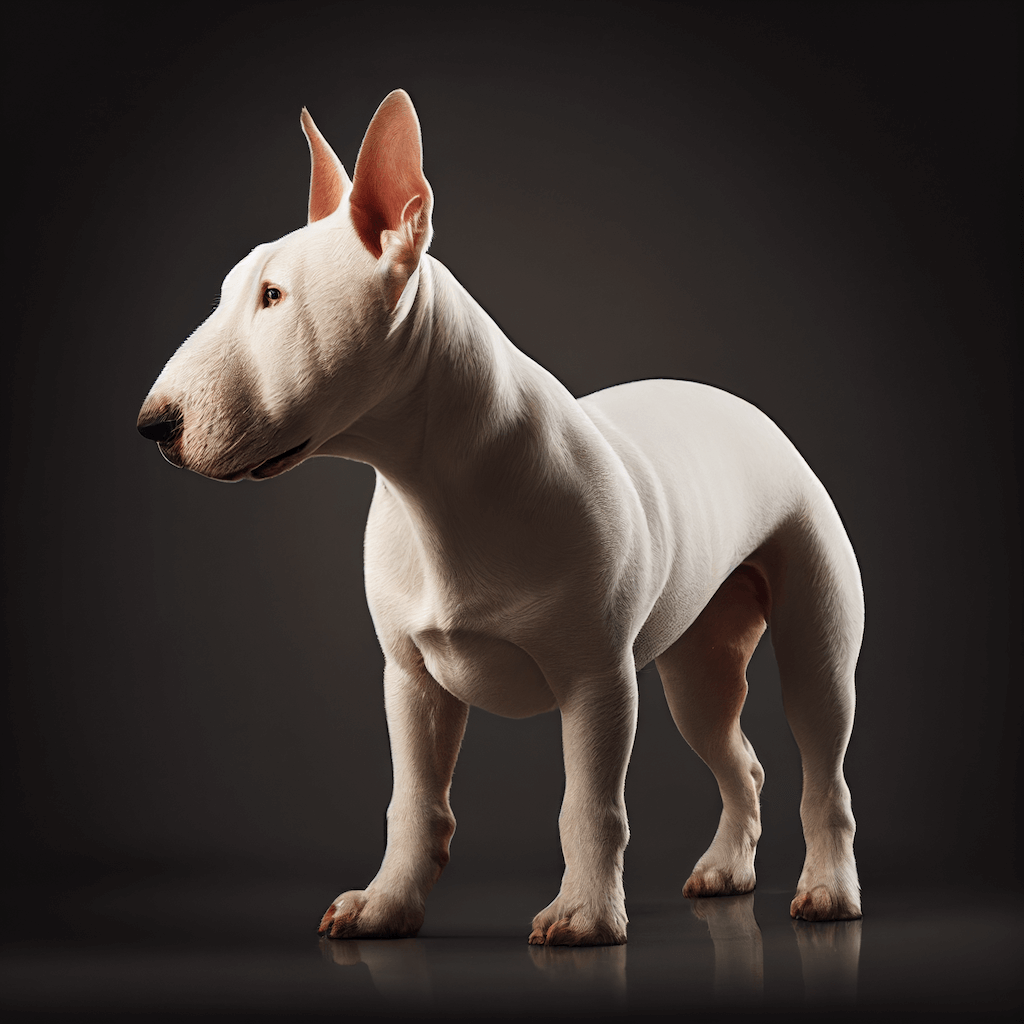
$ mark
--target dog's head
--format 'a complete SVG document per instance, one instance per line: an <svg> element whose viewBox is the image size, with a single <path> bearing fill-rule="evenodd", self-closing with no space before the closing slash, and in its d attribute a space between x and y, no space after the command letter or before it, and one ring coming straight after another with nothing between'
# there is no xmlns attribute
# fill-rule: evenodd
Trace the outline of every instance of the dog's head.
<svg viewBox="0 0 1024 1024"><path fill-rule="evenodd" d="M300 120L310 148L312 165L308 225L275 242L258 246L226 275L217 308L170 359L145 400L138 418L139 433L156 443L169 462L219 480L266 479L293 467L352 425L386 395L391 384L390 349L399 345L396 328L408 306L417 268L430 240L432 195L423 173L419 124L408 94L398 89L382 102L369 126L357 159L353 181L304 108Z"/></svg>

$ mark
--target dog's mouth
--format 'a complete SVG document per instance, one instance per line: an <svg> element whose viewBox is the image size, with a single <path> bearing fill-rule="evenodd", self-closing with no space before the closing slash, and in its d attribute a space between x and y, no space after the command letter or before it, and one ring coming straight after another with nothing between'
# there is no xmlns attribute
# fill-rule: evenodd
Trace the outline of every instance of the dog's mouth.
<svg viewBox="0 0 1024 1024"><path fill-rule="evenodd" d="M249 470L247 475L254 479L267 479L280 474L291 468L299 461L298 457L306 448L312 439L308 439L300 444L286 451L263 462Z"/></svg>
<svg viewBox="0 0 1024 1024"><path fill-rule="evenodd" d="M161 444L157 445L166 460L180 468L190 468L214 480L232 483L247 479L263 480L276 476L292 468L300 462L302 454L308 447L312 439L310 438L300 444L254 466L225 473L212 468L208 469L186 464L177 446Z"/></svg>

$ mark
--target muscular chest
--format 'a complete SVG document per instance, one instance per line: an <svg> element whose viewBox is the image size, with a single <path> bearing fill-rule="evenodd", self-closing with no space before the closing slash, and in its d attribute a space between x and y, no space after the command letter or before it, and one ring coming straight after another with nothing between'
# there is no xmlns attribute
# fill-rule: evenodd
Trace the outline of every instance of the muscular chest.
<svg viewBox="0 0 1024 1024"><path fill-rule="evenodd" d="M553 601L547 579L529 566L493 555L493 548L481 552L451 544L440 557L388 502L376 500L367 529L365 556L367 596L381 643L389 657L414 647L430 675L454 696L474 706L507 717L525 717L553 709L556 701L534 656L546 640L545 607Z"/></svg>

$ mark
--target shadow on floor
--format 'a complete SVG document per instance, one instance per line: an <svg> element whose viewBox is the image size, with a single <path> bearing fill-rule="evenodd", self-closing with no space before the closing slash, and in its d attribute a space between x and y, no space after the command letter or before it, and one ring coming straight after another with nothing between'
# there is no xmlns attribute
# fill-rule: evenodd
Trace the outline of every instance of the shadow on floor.
<svg viewBox="0 0 1024 1024"><path fill-rule="evenodd" d="M545 1016L602 1018L688 1014L695 1020L831 1014L845 1020L883 1011L978 1018L1020 1017L1021 894L973 894L968 903L930 889L889 898L870 891L864 921L811 924L789 920L789 892L767 891L720 899L684 900L679 892L645 893L630 901L630 938L627 946L580 949L532 947L525 942L532 910L546 903L542 885L441 884L436 891L420 938L395 941L331 941L314 935L320 911L334 894L316 882L245 880L216 874L141 873L100 878L50 897L18 891L0 955L0 1001L7 1019L108 1019L143 1013L159 1019L241 1016L262 1019L428 1017L536 1018Z"/></svg>

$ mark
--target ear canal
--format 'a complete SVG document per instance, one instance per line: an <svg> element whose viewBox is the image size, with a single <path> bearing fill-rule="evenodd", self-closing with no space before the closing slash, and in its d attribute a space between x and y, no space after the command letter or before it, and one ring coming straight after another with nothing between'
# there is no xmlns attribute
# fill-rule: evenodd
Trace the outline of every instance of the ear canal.
<svg viewBox="0 0 1024 1024"><path fill-rule="evenodd" d="M432 194L422 170L422 147L419 121L409 96L402 90L395 90L384 99L370 123L357 158L350 204L353 223L365 247L377 258L381 257L384 245L382 237L388 231L407 238L412 250L400 261L413 266L429 243Z"/></svg>
<svg viewBox="0 0 1024 1024"><path fill-rule="evenodd" d="M315 124L307 109L303 106L300 118L302 129L308 141L311 159L311 175L308 208L308 224L328 217L337 210L345 194L351 187L351 182L340 161Z"/></svg>

